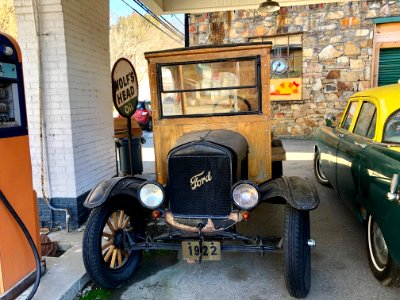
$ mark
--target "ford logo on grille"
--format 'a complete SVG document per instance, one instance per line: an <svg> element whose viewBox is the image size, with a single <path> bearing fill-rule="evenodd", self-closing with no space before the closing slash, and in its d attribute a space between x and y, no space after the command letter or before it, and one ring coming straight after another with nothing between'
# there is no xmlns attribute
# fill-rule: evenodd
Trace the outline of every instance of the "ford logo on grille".
<svg viewBox="0 0 400 300"><path fill-rule="evenodd" d="M197 174L190 178L190 181L191 189L194 190L202 186L206 183L211 182L212 178L211 173L209 170L207 175L204 175L206 171L202 171L201 173Z"/></svg>

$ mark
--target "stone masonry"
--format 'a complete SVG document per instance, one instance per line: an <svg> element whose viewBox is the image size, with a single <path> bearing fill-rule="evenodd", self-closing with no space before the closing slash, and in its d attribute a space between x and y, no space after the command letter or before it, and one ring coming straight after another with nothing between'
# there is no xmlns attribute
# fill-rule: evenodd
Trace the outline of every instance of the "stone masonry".
<svg viewBox="0 0 400 300"><path fill-rule="evenodd" d="M323 116L327 113L333 113L339 115L343 110L350 95L371 86L371 73L374 26L373 19L379 17L400 16L400 1L356 1L283 7L275 14L259 13L255 10L241 10L226 12L209 13L190 16L190 46L213 44L246 43L252 37L303 32L303 75L303 101L287 101L271 102L271 108L274 134L278 136L289 136L304 137L313 136L317 127L324 123Z"/></svg>

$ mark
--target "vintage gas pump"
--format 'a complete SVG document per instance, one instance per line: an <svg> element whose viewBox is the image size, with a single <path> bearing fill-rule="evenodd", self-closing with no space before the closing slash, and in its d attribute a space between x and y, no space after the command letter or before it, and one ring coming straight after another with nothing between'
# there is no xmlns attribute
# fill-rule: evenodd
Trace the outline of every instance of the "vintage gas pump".
<svg viewBox="0 0 400 300"><path fill-rule="evenodd" d="M38 275L36 264L39 257L37 253L35 258L31 247L36 245L36 249L40 249L40 238L36 192L33 189L31 164L28 135L21 58L21 53L18 45L12 38L0 32L0 300L13 299L36 280L34 275ZM31 237L30 244L23 228L25 226ZM17 222L18 216L23 225ZM12 211L18 215L13 215Z"/></svg>

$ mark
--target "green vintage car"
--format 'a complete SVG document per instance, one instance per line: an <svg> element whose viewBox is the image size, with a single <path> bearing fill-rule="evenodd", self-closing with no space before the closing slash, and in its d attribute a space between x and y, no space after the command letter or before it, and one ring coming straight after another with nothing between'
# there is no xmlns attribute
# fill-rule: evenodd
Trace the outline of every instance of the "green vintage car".
<svg viewBox="0 0 400 300"><path fill-rule="evenodd" d="M347 106L338 126L333 126L334 116L326 116L326 126L319 128L316 134L316 140L314 164L314 172L319 183L332 186L338 193L343 201L355 214L358 219L367 225L367 240L369 264L374 276L382 283L386 285L394 285L400 283L400 215L399 184L400 162L400 83L371 89L354 94L349 100Z"/></svg>

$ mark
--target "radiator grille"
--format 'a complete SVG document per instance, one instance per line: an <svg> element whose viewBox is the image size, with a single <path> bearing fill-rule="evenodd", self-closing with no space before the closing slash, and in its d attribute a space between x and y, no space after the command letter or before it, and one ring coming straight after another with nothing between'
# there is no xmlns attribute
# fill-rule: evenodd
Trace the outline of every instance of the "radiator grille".
<svg viewBox="0 0 400 300"><path fill-rule="evenodd" d="M185 147L172 152L169 157L168 165L169 189L170 209L174 215L187 216L227 216L231 211L230 191L232 183L232 157L227 149L219 149L205 145L199 146L198 144L190 149L191 145Z"/></svg>

